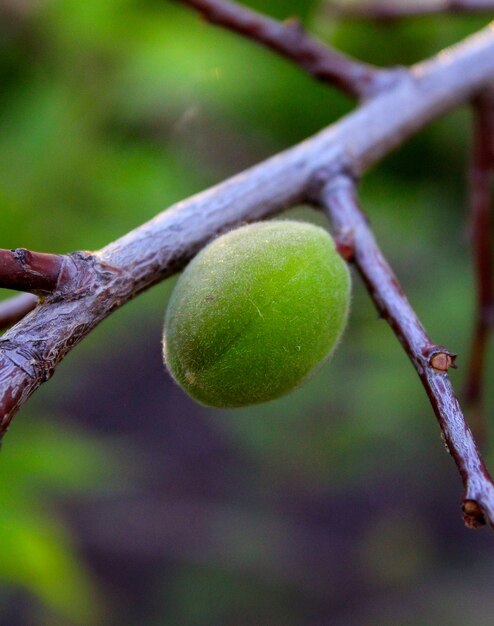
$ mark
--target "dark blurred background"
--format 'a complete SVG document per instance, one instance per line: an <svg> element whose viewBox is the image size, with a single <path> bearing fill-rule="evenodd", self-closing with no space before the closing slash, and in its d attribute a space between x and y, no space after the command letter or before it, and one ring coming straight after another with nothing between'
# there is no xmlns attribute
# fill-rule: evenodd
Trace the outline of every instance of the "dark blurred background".
<svg viewBox="0 0 494 626"><path fill-rule="evenodd" d="M72 353L14 421L0 456L0 624L7 626L325 626L392 626L491 625L494 613L492 532L465 530L460 516L461 484L415 373L387 325L379 320L356 276L351 321L335 357L304 387L283 400L245 410L215 411L196 406L172 381L162 366L160 345L163 315L174 280L156 287L108 319ZM353 104L334 90L313 82L295 67L249 42L208 25L177 3L159 0L0 0L0 246L56 252L99 248L172 204L310 135L350 110ZM361 197L384 249L433 339L460 353L459 370L452 375L459 390L464 380L472 318L473 285L468 249L465 169L469 142L469 114L465 109L436 122L372 171L362 182ZM299 15L310 30L344 50L376 64L408 64L427 56L480 28L487 19L444 16L383 25L335 22L318 2L299 0L258 0L249 4L279 18ZM487 415L493 413L492 358L487 373ZM295 217L325 223L323 218L308 208L297 208ZM486 457L493 468L493 424L490 418Z"/></svg>

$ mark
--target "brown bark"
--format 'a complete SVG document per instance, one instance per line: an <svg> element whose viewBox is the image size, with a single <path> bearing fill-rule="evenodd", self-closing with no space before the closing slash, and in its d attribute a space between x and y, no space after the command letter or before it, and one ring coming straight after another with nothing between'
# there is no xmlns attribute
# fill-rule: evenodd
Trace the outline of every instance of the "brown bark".
<svg viewBox="0 0 494 626"><path fill-rule="evenodd" d="M41 294L53 292L56 288L64 257L59 255L34 252L21 248L11 250L0 249L0 288L5 288Z"/></svg>

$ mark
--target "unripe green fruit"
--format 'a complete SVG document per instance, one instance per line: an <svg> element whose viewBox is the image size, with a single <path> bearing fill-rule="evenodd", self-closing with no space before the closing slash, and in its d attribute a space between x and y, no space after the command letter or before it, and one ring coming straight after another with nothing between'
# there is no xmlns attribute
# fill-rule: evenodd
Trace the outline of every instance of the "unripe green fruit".
<svg viewBox="0 0 494 626"><path fill-rule="evenodd" d="M243 226L213 241L192 260L179 279L170 300L165 318L164 341L164 360L175 380L196 400L207 405L219 407L239 407L267 401L284 395L303 382L312 371L327 358L339 339L346 322L350 297L350 276L346 265L336 251L333 240L325 230L311 224L292 221L272 221Z"/></svg>

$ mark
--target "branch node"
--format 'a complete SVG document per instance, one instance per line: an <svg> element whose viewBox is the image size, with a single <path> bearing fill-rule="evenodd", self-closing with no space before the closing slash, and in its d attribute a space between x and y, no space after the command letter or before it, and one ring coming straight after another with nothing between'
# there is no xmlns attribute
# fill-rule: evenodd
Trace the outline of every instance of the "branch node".
<svg viewBox="0 0 494 626"><path fill-rule="evenodd" d="M350 262L354 261L355 255L355 238L354 233L352 229L348 229L337 236L336 241L336 249L338 253L346 262Z"/></svg>
<svg viewBox="0 0 494 626"><path fill-rule="evenodd" d="M19 263L22 267L28 266L33 257L32 253L28 250L24 248L17 248L11 250L15 258Z"/></svg>
<svg viewBox="0 0 494 626"><path fill-rule="evenodd" d="M481 507L477 501L472 499L464 499L462 506L463 516L464 522L467 527L471 529L477 529L482 527L486 525L486 520L485 515Z"/></svg>
<svg viewBox="0 0 494 626"><path fill-rule="evenodd" d="M457 366L455 362L458 355L451 352L442 346L434 344L425 347L422 351L423 355L427 360L429 366L437 372L447 372L450 368L457 369Z"/></svg>
<svg viewBox="0 0 494 626"><path fill-rule="evenodd" d="M90 252L82 251L77 251L64 256L60 272L57 288L49 297L51 303L64 301L73 301L81 299L116 277L114 276L123 274L121 269L110 265L102 261L97 255Z"/></svg>
<svg viewBox="0 0 494 626"><path fill-rule="evenodd" d="M342 154L336 158L331 167L325 168L320 168L313 173L306 186L304 194L305 201L313 204L315 208L320 209L324 204L320 199L327 193L331 193L339 188L347 186L356 187L358 181L357 168L348 154Z"/></svg>

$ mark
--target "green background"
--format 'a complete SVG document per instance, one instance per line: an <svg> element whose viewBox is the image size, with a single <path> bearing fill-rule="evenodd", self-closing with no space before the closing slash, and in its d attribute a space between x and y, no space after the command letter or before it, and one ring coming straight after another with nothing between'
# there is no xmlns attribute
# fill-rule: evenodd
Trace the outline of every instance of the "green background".
<svg viewBox="0 0 494 626"><path fill-rule="evenodd" d="M491 625L494 611L492 537L487 530L474 533L463 528L460 511L461 485L417 376L385 322L379 318L355 275L351 320L335 357L304 387L284 399L249 409L216 412L194 404L173 384L161 365L161 325L173 279L151 290L108 319L63 362L54 378L23 408L5 439L0 458L0 623L12 626L106 625L133 626L324 626L390 626ZM353 103L333 89L314 82L295 67L254 44L205 23L178 3L161 0L39 0L0 3L0 246L60 252L101 247L167 207L307 137L351 110ZM461 392L472 325L474 291L468 244L466 165L468 157L470 117L467 108L436 122L369 173L361 183L361 199L384 250L432 338L460 355L453 382ZM251 5L281 19L298 14L310 30L343 50L375 64L408 64L426 57L482 27L487 18L440 16L384 25L335 21L318 2L295 0L257 1ZM324 224L324 218L306 207L288 214ZM486 379L487 416L493 409L490 361ZM488 416L487 460L493 468L492 421Z"/></svg>

